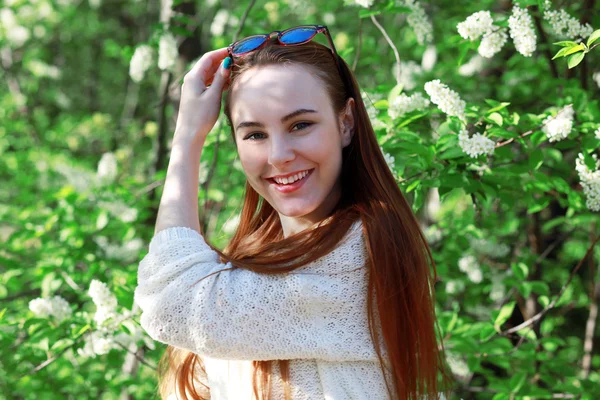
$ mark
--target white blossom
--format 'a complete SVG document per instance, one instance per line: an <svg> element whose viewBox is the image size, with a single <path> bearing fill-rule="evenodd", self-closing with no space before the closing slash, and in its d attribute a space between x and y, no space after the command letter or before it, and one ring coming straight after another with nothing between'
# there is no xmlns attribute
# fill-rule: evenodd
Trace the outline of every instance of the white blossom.
<svg viewBox="0 0 600 400"><path fill-rule="evenodd" d="M335 14L330 12L326 12L325 14L324 12L322 19L325 25L332 25L335 23L336 19Z"/></svg>
<svg viewBox="0 0 600 400"><path fill-rule="evenodd" d="M464 152L470 156L474 158L478 157L480 155L485 154L489 155L493 154L495 146L495 142L479 133L476 133L470 138L467 129L462 129L459 133L458 137L459 139L459 145Z"/></svg>
<svg viewBox="0 0 600 400"><path fill-rule="evenodd" d="M7 31L18 25L18 23L15 15L13 11L9 8L1 8L0 11L0 22L2 25L3 29Z"/></svg>
<svg viewBox="0 0 600 400"><path fill-rule="evenodd" d="M98 324L101 324L108 319L116 316L117 299L110 291L106 284L98 280L93 279L90 285L88 293L92 299L97 308L97 310L94 319Z"/></svg>
<svg viewBox="0 0 600 400"><path fill-rule="evenodd" d="M506 29L496 27L496 29L488 31L483 37L478 48L478 53L483 57L487 58L491 58L502 49L508 38L506 31Z"/></svg>
<svg viewBox="0 0 600 400"><path fill-rule="evenodd" d="M10 43L16 47L20 47L29 39L30 35L29 30L23 26L20 25L13 11L9 8L0 8L0 40L4 35Z"/></svg>
<svg viewBox="0 0 600 400"><path fill-rule="evenodd" d="M586 206L592 211L600 211L600 163L596 154L592 154L592 157L595 161L596 165L593 171L585 164L583 154L579 153L576 162L576 170L579 176L581 185L583 188L584 194L586 197Z"/></svg>
<svg viewBox="0 0 600 400"><path fill-rule="evenodd" d="M18 25L12 28L6 32L6 36L8 40L12 44L16 47L20 47L30 38L30 34L28 29L22 26Z"/></svg>
<svg viewBox="0 0 600 400"><path fill-rule="evenodd" d="M599 88L600 88L600 71L596 72L592 75L592 77L593 79Z"/></svg>
<svg viewBox="0 0 600 400"><path fill-rule="evenodd" d="M135 82L139 83L144 78L145 72L149 69L153 62L153 52L152 48L148 45L139 45L136 49L131 60L129 72L131 79Z"/></svg>
<svg viewBox="0 0 600 400"><path fill-rule="evenodd" d="M510 247L503 243L498 244L487 239L481 238L477 238L469 237L468 239L471 247L475 252L489 256L495 258L500 258L506 256L510 251Z"/></svg>
<svg viewBox="0 0 600 400"><path fill-rule="evenodd" d="M117 160L115 154L110 152L103 153L97 167L97 178L99 182L104 183L108 183L112 182L116 179L117 173Z"/></svg>
<svg viewBox="0 0 600 400"><path fill-rule="evenodd" d="M38 59L33 59L27 63L27 67L32 73L34 75L38 77L45 77L53 79L57 79L60 77L61 73L60 69L54 65L50 65Z"/></svg>
<svg viewBox="0 0 600 400"><path fill-rule="evenodd" d="M103 236L98 236L93 239L99 247L103 250L107 257L127 262L134 260L138 256L139 252L143 246L143 241L139 237L128 241L123 245L114 244L109 242L107 237Z"/></svg>
<svg viewBox="0 0 600 400"><path fill-rule="evenodd" d="M393 119L398 118L407 113L417 110L421 110L429 106L430 101L424 97L421 93L417 92L409 96L403 93L402 93L395 98L389 106L388 111L388 115Z"/></svg>
<svg viewBox="0 0 600 400"><path fill-rule="evenodd" d="M454 279L456 280L450 280L446 283L445 288L447 294L457 294L465 290L465 285L463 281L459 279Z"/></svg>
<svg viewBox="0 0 600 400"><path fill-rule="evenodd" d="M547 0L545 3L545 9L543 15L544 20L550 24L555 35L560 37L574 39L578 37L586 38L593 33L593 28L589 24L583 25L580 23L578 19L568 14L564 9L556 10L551 10L551 2Z"/></svg>
<svg viewBox="0 0 600 400"><path fill-rule="evenodd" d="M490 11L479 11L467 17L465 21L461 22L457 25L458 33L465 39L473 40L477 39L492 29L493 21Z"/></svg>
<svg viewBox="0 0 600 400"><path fill-rule="evenodd" d="M484 58L481 55L477 54L471 58L467 63L460 66L458 73L462 76L471 76L482 71L484 67L486 62Z"/></svg>
<svg viewBox="0 0 600 400"><path fill-rule="evenodd" d="M107 201L99 201L98 204L99 207L108 211L115 217L127 223L135 221L137 217L138 213L137 209L133 208L127 206L124 202L118 200L109 202Z"/></svg>
<svg viewBox="0 0 600 400"><path fill-rule="evenodd" d="M559 112L556 117L548 116L543 122L544 125L541 130L546 134L550 142L560 141L566 138L572 130L573 124L574 111L572 105L568 105Z"/></svg>
<svg viewBox="0 0 600 400"><path fill-rule="evenodd" d="M453 375L456 376L461 377L466 379L468 377L472 374L469 368L467 363L465 361L459 354L452 351L446 351L446 359L451 370Z"/></svg>
<svg viewBox="0 0 600 400"><path fill-rule="evenodd" d="M595 137L598 139L600 139L600 126L595 132Z"/></svg>
<svg viewBox="0 0 600 400"><path fill-rule="evenodd" d="M435 46L436 45L429 45L423 54L421 63L421 67L423 71L431 71L436 63L437 59L437 50ZM409 90L411 89L406 89Z"/></svg>
<svg viewBox="0 0 600 400"><path fill-rule="evenodd" d="M88 0L90 7L94 9L98 9L100 7L102 0Z"/></svg>
<svg viewBox="0 0 600 400"><path fill-rule="evenodd" d="M228 234L233 234L239 225L239 223L241 219L241 214L238 213L232 217L227 220L223 225L223 231Z"/></svg>
<svg viewBox="0 0 600 400"><path fill-rule="evenodd" d="M384 129L388 127L384 122L380 120L378 116L379 112L372 103L378 100L382 97L381 94L369 94L363 91L361 94L366 109L372 126L374 130Z"/></svg>
<svg viewBox="0 0 600 400"><path fill-rule="evenodd" d="M533 20L526 9L522 9L516 3L512 10L512 14L508 21L510 33L512 39L518 52L527 57L531 56L536 48L536 40L537 40L533 24Z"/></svg>
<svg viewBox="0 0 600 400"><path fill-rule="evenodd" d="M468 275L469 279L474 283L480 283L482 280L482 272L479 264L476 259L473 255L467 255L460 258L458 264L460 270Z"/></svg>
<svg viewBox="0 0 600 400"><path fill-rule="evenodd" d="M433 244L439 241L443 237L442 232L437 225L429 225L423 232L424 235L426 239L429 244Z"/></svg>
<svg viewBox="0 0 600 400"><path fill-rule="evenodd" d="M347 3L347 4L352 5L354 5L366 8L370 7L374 2L374 0L348 0Z"/></svg>
<svg viewBox="0 0 600 400"><path fill-rule="evenodd" d="M98 355L106 354L112 349L116 347L114 342L111 337L106 337L106 332L94 331L85 337L85 342L84 347L77 350L78 354L84 357L94 358Z"/></svg>
<svg viewBox="0 0 600 400"><path fill-rule="evenodd" d="M210 29L212 36L219 36L223 35L229 16L229 11L225 8L218 10L211 24Z"/></svg>
<svg viewBox="0 0 600 400"><path fill-rule="evenodd" d="M388 153L385 152L381 146L380 145L380 149L388 166L388 167L393 173L395 170L395 158Z"/></svg>
<svg viewBox="0 0 600 400"><path fill-rule="evenodd" d="M451 116L456 116L462 119L464 116L466 104L460 97L457 92L450 89L438 79L425 83L424 89L431 99L431 101L439 107L441 111Z"/></svg>
<svg viewBox="0 0 600 400"><path fill-rule="evenodd" d="M421 4L416 0L402 0L399 2L411 9L411 13L407 16L407 21L413 30L415 34L418 43L422 45L427 43L431 43L433 39L433 27L431 21L425 12L425 11Z"/></svg>
<svg viewBox="0 0 600 400"><path fill-rule="evenodd" d="M62 297L57 295L49 298L38 298L34 299L29 302L29 308L35 315L43 318L54 317L59 322L60 322L67 318L72 314L72 310L70 307L68 302Z"/></svg>
<svg viewBox="0 0 600 400"><path fill-rule="evenodd" d="M172 69L175 65L176 60L178 55L178 51L177 42L174 36L170 33L165 33L167 34L162 35L159 42L158 67L162 70L168 70Z"/></svg>
<svg viewBox="0 0 600 400"><path fill-rule="evenodd" d="M409 91L416 87L416 82L415 77L422 74L423 70L421 66L414 61L410 60L410 61L400 63L400 75L399 79L403 89ZM394 75L396 75L398 64L394 62L393 71Z"/></svg>
<svg viewBox="0 0 600 400"><path fill-rule="evenodd" d="M503 299L506 293L506 287L503 283L500 276L497 277L494 277L494 279L492 279L492 287L491 285L489 296L491 300L497 302Z"/></svg>

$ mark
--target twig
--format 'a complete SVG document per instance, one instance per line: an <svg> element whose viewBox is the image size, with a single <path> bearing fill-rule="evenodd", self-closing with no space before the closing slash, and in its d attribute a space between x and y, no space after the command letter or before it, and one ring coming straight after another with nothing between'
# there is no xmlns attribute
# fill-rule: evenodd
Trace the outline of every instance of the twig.
<svg viewBox="0 0 600 400"><path fill-rule="evenodd" d="M352 66L352 72L355 72L358 61L359 60L362 43L362 37L363 33L362 26L362 18L359 18L359 26L358 24L359 33L357 50Z"/></svg>
<svg viewBox="0 0 600 400"><path fill-rule="evenodd" d="M143 195L157 187L164 184L165 180L166 179L163 179L153 182L137 192L135 195L135 197L139 197Z"/></svg>
<svg viewBox="0 0 600 400"><path fill-rule="evenodd" d="M87 331L84 331L79 335L73 343L63 349L57 354L53 357L45 361L41 364L33 368L21 376L19 380L28 375L30 375L39 371L58 359L68 350L74 346L82 340Z"/></svg>
<svg viewBox="0 0 600 400"><path fill-rule="evenodd" d="M154 370L157 370L157 366L155 366L151 364L142 357L141 357L136 353L138 352L133 352L127 348L127 347L115 340L114 343L115 343L122 348L135 357L138 361Z"/></svg>
<svg viewBox="0 0 600 400"><path fill-rule="evenodd" d="M575 275L582 265L585 260L589 255L592 251L595 245L600 239L600 235L598 235L588 249L586 253L573 270L570 276L567 281L563 286L558 294L552 301L552 302L541 311L537 314L529 319L520 324L501 333L503 335L504 335L516 332L536 322L543 317L546 313L552 309L561 297L564 292L569 285Z"/></svg>
<svg viewBox="0 0 600 400"><path fill-rule="evenodd" d="M552 60L552 54L548 46L549 46L546 34L543 28L539 14L537 12L533 12L532 15L537 29L540 36L540 42L544 44L544 48L543 53L549 64L551 72L554 78L558 78L559 74L558 70L555 64ZM531 10L539 11L538 6L533 6Z"/></svg>
<svg viewBox="0 0 600 400"><path fill-rule="evenodd" d="M381 32L392 49L396 58L397 68L395 69L396 77L397 84L400 85L401 80L400 79L400 74L401 68L399 52L391 39L381 24L377 20L373 14L370 17L372 21L377 27Z"/></svg>
<svg viewBox="0 0 600 400"><path fill-rule="evenodd" d="M254 5L255 4L255 0L251 0L250 4L249 4L241 18L240 23L238 29L234 35L232 42L235 42L238 38L245 24L246 19L251 9Z"/></svg>

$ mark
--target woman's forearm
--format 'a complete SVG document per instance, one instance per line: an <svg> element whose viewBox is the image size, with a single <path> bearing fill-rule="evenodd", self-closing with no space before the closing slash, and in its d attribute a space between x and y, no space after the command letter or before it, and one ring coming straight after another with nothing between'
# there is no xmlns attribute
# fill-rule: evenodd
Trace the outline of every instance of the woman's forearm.
<svg viewBox="0 0 600 400"><path fill-rule="evenodd" d="M164 186L157 217L155 228L155 234L162 230L172 227L187 227L195 230L200 233L198 206L199 166L204 141L194 142L184 139L178 139L177 133L174 138Z"/></svg>

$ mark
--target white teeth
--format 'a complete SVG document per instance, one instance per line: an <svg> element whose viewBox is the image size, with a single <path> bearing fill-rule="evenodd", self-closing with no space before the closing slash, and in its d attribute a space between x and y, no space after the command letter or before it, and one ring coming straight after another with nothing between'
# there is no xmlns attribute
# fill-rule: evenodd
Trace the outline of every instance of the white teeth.
<svg viewBox="0 0 600 400"><path fill-rule="evenodd" d="M308 174L308 170L303 172L299 173L287 178L274 178L275 181L279 184L289 184L294 182L304 177Z"/></svg>

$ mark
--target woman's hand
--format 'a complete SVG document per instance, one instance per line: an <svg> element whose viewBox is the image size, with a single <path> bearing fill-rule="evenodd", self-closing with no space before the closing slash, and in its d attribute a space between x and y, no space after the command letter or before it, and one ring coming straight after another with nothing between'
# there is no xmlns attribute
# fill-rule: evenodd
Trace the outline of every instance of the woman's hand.
<svg viewBox="0 0 600 400"><path fill-rule="evenodd" d="M222 62L228 55L226 48L221 48L204 54L196 63L192 69L186 74L182 85L180 105L175 130L175 138L184 140L189 143L202 143L215 124L220 113L222 92L227 89L230 70L223 67Z"/></svg>

